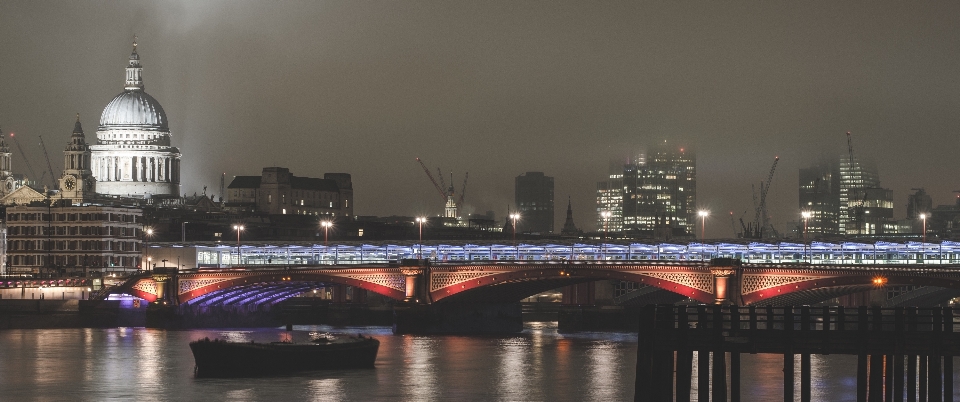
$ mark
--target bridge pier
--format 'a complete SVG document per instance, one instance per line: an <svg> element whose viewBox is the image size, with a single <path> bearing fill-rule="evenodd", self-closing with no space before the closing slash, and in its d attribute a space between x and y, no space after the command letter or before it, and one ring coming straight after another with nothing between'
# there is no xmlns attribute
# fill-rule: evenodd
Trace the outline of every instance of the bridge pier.
<svg viewBox="0 0 960 402"><path fill-rule="evenodd" d="M725 305L739 305L740 293L740 289L735 280L741 269L740 260L729 258L715 258L710 261L710 271L713 276L714 282L714 304Z"/></svg>

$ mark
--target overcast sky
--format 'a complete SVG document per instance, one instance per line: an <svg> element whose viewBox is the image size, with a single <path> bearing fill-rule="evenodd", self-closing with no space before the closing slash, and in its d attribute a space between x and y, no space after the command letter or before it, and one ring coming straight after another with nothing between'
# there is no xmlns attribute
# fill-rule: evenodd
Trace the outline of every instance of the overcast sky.
<svg viewBox="0 0 960 402"><path fill-rule="evenodd" d="M751 184L764 180L776 154L782 157L768 198L775 225L798 219L797 170L824 156L836 158L846 153L845 131L853 131L856 154L878 159L882 186L894 189L898 217L903 217L909 188L925 186L936 204L951 204L959 187L956 155L960 144L960 2L745 2L604 2L224 1L4 1L0 2L0 123L5 133L17 132L37 172L45 165L35 137L43 135L57 171L62 168L62 152L79 111L89 141L93 141L102 108L121 90L133 34L139 35L146 90L166 108L175 145L183 151L183 193L219 193L219 175L257 175L267 165L287 166L298 176L320 176L327 171L353 174L357 215L441 214L443 203L414 159L455 173L458 188L464 171L471 173L466 194L467 210L494 211L500 219L514 199L514 177L529 170L555 177L557 229L563 223L567 197L571 196L577 225L594 230L596 182L603 179L610 159L624 159L650 142L666 139L697 151L698 202L713 213L707 224L707 237L731 237L730 212L752 209ZM14 171L25 172L22 160L15 152Z"/></svg>

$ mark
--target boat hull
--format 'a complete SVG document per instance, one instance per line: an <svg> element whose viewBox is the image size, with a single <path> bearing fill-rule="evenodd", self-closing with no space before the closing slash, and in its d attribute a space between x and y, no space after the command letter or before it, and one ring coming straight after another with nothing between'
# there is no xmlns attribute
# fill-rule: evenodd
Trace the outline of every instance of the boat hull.
<svg viewBox="0 0 960 402"><path fill-rule="evenodd" d="M199 377L224 377L268 375L310 370L373 368L380 342L372 338L355 338L346 340L317 344L267 343L239 343L215 340L202 340L189 343L196 362L195 374Z"/></svg>

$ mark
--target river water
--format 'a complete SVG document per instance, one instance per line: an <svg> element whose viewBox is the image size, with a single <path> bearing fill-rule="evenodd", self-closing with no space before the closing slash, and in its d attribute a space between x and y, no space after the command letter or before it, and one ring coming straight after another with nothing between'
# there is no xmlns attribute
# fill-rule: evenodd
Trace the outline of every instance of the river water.
<svg viewBox="0 0 960 402"><path fill-rule="evenodd" d="M637 334L621 333L557 334L556 323L526 323L523 333L510 336L393 336L389 327L359 327L295 326L293 333L277 329L218 329L171 331L139 328L13 330L0 331L0 400L50 400L227 401L361 401L384 400L411 401L633 401ZM308 340L311 332L373 335L382 342L375 369L309 372L264 378L226 379L196 379L192 373L194 362L187 343L205 337L242 341ZM855 400L856 359L851 356L812 356L814 400L831 401ZM783 358L773 355L744 355L742 359L744 401L782 401L781 371ZM955 384L960 384L960 373L955 373Z"/></svg>

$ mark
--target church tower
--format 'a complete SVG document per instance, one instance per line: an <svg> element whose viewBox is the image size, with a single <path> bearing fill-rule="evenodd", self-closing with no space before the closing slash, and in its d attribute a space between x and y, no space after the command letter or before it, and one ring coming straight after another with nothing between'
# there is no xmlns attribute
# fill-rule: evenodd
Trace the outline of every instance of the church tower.
<svg viewBox="0 0 960 402"><path fill-rule="evenodd" d="M78 114L70 142L64 151L64 170L59 185L63 198L69 198L78 203L90 198L95 192L96 181L91 170L91 150L85 141L85 137Z"/></svg>
<svg viewBox="0 0 960 402"><path fill-rule="evenodd" d="M15 189L15 182L12 173L12 168L11 153L10 149L5 142L6 137L0 128L0 198L9 194Z"/></svg>

